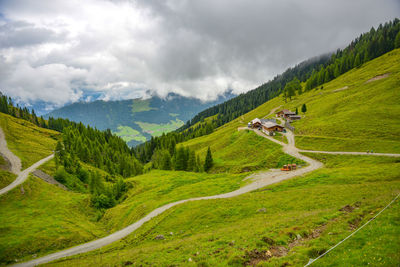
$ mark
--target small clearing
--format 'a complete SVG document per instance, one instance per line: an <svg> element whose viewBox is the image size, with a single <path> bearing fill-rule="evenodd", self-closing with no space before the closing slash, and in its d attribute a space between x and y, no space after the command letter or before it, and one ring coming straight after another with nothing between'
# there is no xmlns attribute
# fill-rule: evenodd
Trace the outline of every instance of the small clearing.
<svg viewBox="0 0 400 267"><path fill-rule="evenodd" d="M370 83L370 82L386 78L390 75L390 73L386 73L386 74L379 75L372 78L366 81L366 83Z"/></svg>

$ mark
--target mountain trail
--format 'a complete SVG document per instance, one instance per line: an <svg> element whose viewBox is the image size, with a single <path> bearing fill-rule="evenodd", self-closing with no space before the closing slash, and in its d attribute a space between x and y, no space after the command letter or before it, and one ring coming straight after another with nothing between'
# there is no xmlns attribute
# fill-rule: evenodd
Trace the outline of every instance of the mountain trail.
<svg viewBox="0 0 400 267"><path fill-rule="evenodd" d="M50 262L58 259L83 253L98 249L124 238L139 228L145 223L169 209L180 204L191 201L229 198L241 195L264 187L272 184L311 172L322 167L323 163L301 154L298 152L309 152L311 151L300 150L295 147L295 142L294 135L290 130L285 134L288 140L288 144L283 143L269 136L264 135L260 130L252 130L258 135L268 139L282 146L284 152L294 157L301 159L309 164L305 167L292 171L285 172L279 171L268 171L250 175L253 182L234 191L217 195L193 198L178 201L164 205L154 210L138 221L112 234L102 238L70 248L44 256L40 258L30 261L14 265L15 266L21 266L25 267L30 266L34 266ZM352 152L333 152L339 154L346 154ZM389 156L393 154L382 154L379 155ZM399 156L397 153L392 155ZM243 129L248 129L247 127L243 127ZM361 152L353 152L356 153L363 153ZM275 111L272 109L271 113ZM378 155L377 153L372 155Z"/></svg>
<svg viewBox="0 0 400 267"><path fill-rule="evenodd" d="M1 127L0 128L0 153L6 161L8 161L10 165L9 170L13 173L18 175L21 171L21 162L19 158L12 152L8 149L7 144L5 137L5 135Z"/></svg>

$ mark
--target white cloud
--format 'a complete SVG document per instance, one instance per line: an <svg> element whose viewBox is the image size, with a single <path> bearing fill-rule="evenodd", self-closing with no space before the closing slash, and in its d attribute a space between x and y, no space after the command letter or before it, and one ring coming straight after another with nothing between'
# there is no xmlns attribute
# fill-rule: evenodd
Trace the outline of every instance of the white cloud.
<svg viewBox="0 0 400 267"><path fill-rule="evenodd" d="M210 100L230 88L237 93L249 90L266 81L290 66L310 57L333 50L346 44L362 32L367 31L370 27L394 18L400 11L399 4L393 0L382 1L368 0L303 1L223 0L186 1L120 0L115 1L99 0L44 0L38 1L12 0L0 2L0 87L3 92L27 102L41 100L57 106L81 99L84 91L90 90L100 92L101 98L106 100L131 98L146 95L150 91L164 96L170 92Z"/></svg>

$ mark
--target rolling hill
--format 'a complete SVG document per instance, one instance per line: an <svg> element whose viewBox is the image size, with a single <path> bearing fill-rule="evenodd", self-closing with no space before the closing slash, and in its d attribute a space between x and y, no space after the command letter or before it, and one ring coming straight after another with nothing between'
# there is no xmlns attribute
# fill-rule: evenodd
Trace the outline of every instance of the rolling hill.
<svg viewBox="0 0 400 267"><path fill-rule="evenodd" d="M322 163L319 168L290 179L279 180L287 174L277 169L290 161L303 165L297 171L310 167L299 158L283 152L290 146L274 142L283 138L268 139L256 132L244 129L249 121L255 118L274 117L277 110L285 108L294 110L306 103L308 111L301 113L302 119L293 123L296 146L302 149L325 151L339 151L400 153L400 93L400 49L395 49L308 91L304 91L286 100L280 95L207 134L178 144L194 151L203 159L209 146L213 152L214 164L209 173L157 170L148 167L145 174L125 179L127 191L116 205L107 209L97 210L90 203L91 197L87 191L76 192L64 191L33 177L17 188L0 198L0 211L2 263L10 263L16 260L28 260L115 232L144 218L155 209L174 202L196 197L226 193L254 184L263 184L263 175L272 179L270 184L242 194L226 198L190 201L174 206L143 224L139 229L119 240L93 251L48 262L47 266L141 266L249 266L303 266L325 252L371 219L400 193L400 174L399 157L374 156L375 153L360 155L334 155L303 151L302 154ZM400 262L399 227L399 205L397 201L362 230L318 262L319 266L354 265L395 266ZM11 149L26 165L51 152L59 135L55 132L41 129L24 121L6 115L2 127L11 126L5 132ZM56 171L56 163L52 161L40 168L52 176ZM101 173L106 185L109 174L92 166L91 170ZM136 106L139 112L149 112L149 105ZM12 145L22 143L24 139L31 140L25 145Z"/></svg>
<svg viewBox="0 0 400 267"><path fill-rule="evenodd" d="M205 102L192 98L188 98L174 94L169 94L165 99L158 97L154 97L147 99L138 99L118 101L107 101L81 102L72 104L53 111L44 116L46 118L50 117L59 118L66 118L76 122L81 122L101 130L110 129L117 135L121 137L131 146L141 143L147 140L152 136L158 136L165 132L169 132L177 129L199 112L206 108L225 101L234 96L230 92L225 95L219 97L216 101Z"/></svg>
<svg viewBox="0 0 400 267"><path fill-rule="evenodd" d="M304 266L309 260L319 256L372 218L400 192L400 171L398 158L376 157L372 155L336 155L305 153L310 157L324 163L324 167L308 174L274 184L258 190L228 199L194 201L175 206L145 224L132 234L99 250L56 261L47 266L85 265L93 266L98 262L109 266L130 265L229 266L259 265L264 266ZM268 140L255 138L254 133L237 130L255 117L274 116L271 112L277 108L294 108L306 102L308 109L301 121L294 123L296 136L300 147L324 150L325 144L318 141L313 142L313 133L318 131L318 136L329 139L325 150L363 151L366 146L385 152L399 152L399 84L400 48L344 74L316 89L297 96L287 102L280 96L269 101L254 110L219 128L211 134L181 143L204 155L209 145L214 152L215 166L212 171L243 172L242 166L253 162L268 169L272 166L256 163L276 152L267 150L275 145ZM399 262L400 248L396 238L400 232L397 223L399 219L399 206L397 202L355 235L317 263L322 266L343 265L363 265L392 266ZM121 221L120 217L134 221L145 215L147 206L134 192L125 202L111 210L106 216L111 228L116 227ZM174 183L185 183L187 174L180 178L175 171L152 171L146 179L153 199L161 199L154 207L177 200L175 194L168 194L175 186L165 190L163 184L152 183L152 179L169 181L170 174L177 177ZM370 129L370 119L374 121L375 129ZM309 136L309 142L302 142L303 136ZM327 111L336 108L334 115ZM389 110L390 116L379 107ZM340 112L350 115L345 118ZM366 111L368 116L359 116ZM350 114L359 114L357 119ZM391 73L378 79L384 73Z"/></svg>

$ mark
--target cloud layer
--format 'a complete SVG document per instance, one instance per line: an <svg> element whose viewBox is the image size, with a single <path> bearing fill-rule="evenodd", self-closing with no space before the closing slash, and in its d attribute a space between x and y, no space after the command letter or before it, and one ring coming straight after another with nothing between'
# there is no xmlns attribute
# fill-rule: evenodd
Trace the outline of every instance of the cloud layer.
<svg viewBox="0 0 400 267"><path fill-rule="evenodd" d="M26 102L42 101L59 106L82 99L87 92L98 92L104 100L130 98L142 96L149 90L162 96L172 92L204 99L211 99L231 88L237 93L247 91L268 80L288 67L308 58L342 47L361 33L389 20L400 14L400 4L394 0L368 0L292 1L238 0L200 1L178 0L169 1L147 0L128 1L122 0L68 0L43 0L39 1L19 0L0 1L0 90L11 96Z"/></svg>

